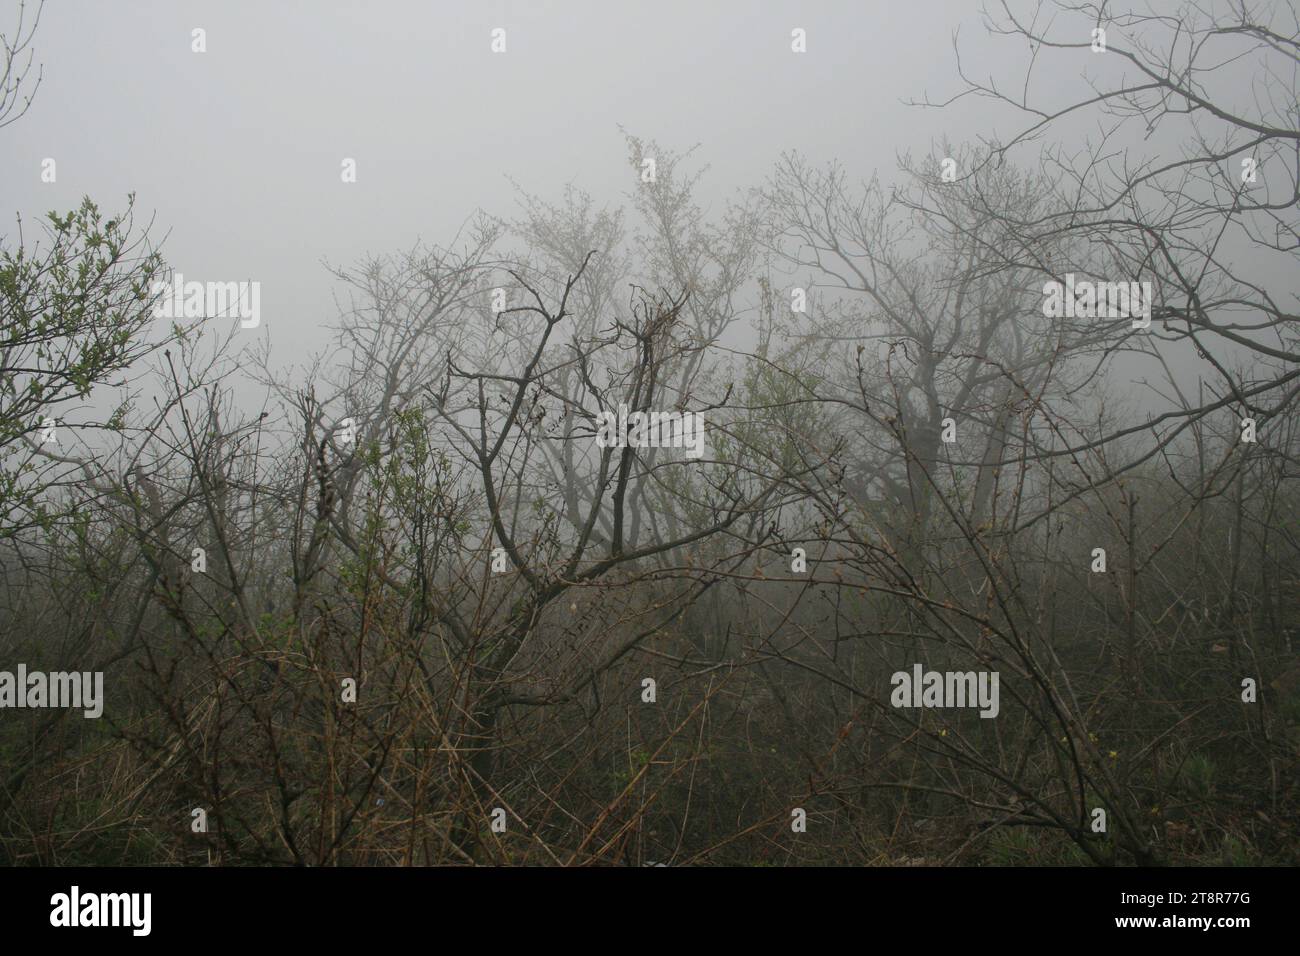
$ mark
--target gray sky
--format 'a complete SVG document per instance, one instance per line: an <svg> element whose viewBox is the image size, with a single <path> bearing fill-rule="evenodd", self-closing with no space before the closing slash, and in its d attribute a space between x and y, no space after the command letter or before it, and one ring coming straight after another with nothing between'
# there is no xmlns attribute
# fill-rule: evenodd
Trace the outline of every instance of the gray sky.
<svg viewBox="0 0 1300 956"><path fill-rule="evenodd" d="M553 2L96 2L57 0L46 5L33 47L45 77L29 114L0 135L0 232L11 235L16 211L29 223L49 209L72 209L84 194L113 211L135 190L139 211L155 215L168 263L191 279L255 279L262 283L262 321L280 362L323 340L323 325L334 320L333 283L320 261L350 265L363 254L407 250L417 239L445 243L476 207L504 216L516 212L511 177L531 192L556 199L571 181L604 201L618 201L631 183L620 126L678 151L702 144L694 159L712 166L701 195L714 201L761 180L782 150L799 149L816 161L838 158L865 177L878 168L889 174L901 149L924 151L941 131L962 139L982 131L968 110L931 111L905 106L900 100L957 88L951 37L955 26L974 44L987 45L976 2L663 3ZM358 183L339 181L343 156L357 159ZM791 54L790 31L807 30L808 54ZM490 52L491 29L507 29L507 53ZM39 180L43 157L57 159L57 183ZM207 30L207 53L191 53L191 29ZM8 0L2 29L12 31L16 4Z"/></svg>
<svg viewBox="0 0 1300 956"><path fill-rule="evenodd" d="M557 201L570 181L604 203L619 204L634 181L620 128L679 152L700 145L691 162L711 167L696 197L717 208L737 190L760 183L782 151L796 149L816 163L838 158L855 176L892 178L899 151L925 152L944 134L957 143L1019 132L1026 117L981 99L934 111L906 105L906 99L942 99L961 88L951 36L960 29L963 65L973 77L995 77L1017 90L1026 44L985 33L978 0L766 2L470 2L229 0L206 2L52 0L44 9L33 49L45 75L29 114L0 133L0 233L12 238L16 212L30 225L49 210L68 211L86 194L113 212L133 190L170 265L189 279L261 282L261 329L241 335L270 335L273 365L294 364L325 343L339 287L321 260L349 267L365 255L401 252L419 241L446 244L477 207L508 218L518 212L512 179L529 192ZM1064 105L1086 89L1079 73L1123 67L1119 58L1092 58L1086 50L1056 55L1035 72L1034 98ZM1176 152L1178 129L1171 125L1137 147ZM1246 97L1251 77L1230 65L1215 78ZM1061 123L1052 129L1079 147L1096 129ZM0 30L13 31L17 4L0 0ZM357 160L358 183L340 182L343 157ZM791 29L807 30L807 54L791 53ZM206 29L207 53L191 52L191 30ZM57 183L41 182L41 161L57 160ZM506 29L507 53L491 52L491 32ZM1196 375L1190 353L1173 355L1176 366Z"/></svg>

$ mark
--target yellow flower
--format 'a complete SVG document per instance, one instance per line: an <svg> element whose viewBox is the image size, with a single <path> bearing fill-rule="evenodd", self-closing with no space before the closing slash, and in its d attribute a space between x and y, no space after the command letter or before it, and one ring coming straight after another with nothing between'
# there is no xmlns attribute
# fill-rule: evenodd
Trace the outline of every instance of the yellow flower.
<svg viewBox="0 0 1300 956"><path fill-rule="evenodd" d="M1113 750L1112 750L1108 752L1111 759L1117 759L1117 752Z"/></svg>

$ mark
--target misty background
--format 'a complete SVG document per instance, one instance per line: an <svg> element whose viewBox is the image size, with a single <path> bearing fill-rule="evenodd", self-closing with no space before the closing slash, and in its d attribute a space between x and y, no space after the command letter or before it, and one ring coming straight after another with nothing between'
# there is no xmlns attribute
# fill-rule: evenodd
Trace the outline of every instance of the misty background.
<svg viewBox="0 0 1300 956"><path fill-rule="evenodd" d="M942 134L957 142L999 136L986 111L921 109L904 101L948 97L958 87L952 44L955 31L974 41L983 31L979 4L949 0L917 6L897 3L434 3L94 3L73 1L46 5L32 49L44 76L32 107L0 151L0 230L11 231L15 213L31 224L50 209L72 208L86 194L113 211L134 191L141 220L152 214L168 265L192 281L251 279L262 282L262 328L280 362L326 344L325 326L336 319L335 284L321 262L348 266L364 255L402 252L420 241L446 243L478 208L508 220L519 214L514 186L556 202L570 182L609 206L622 203L634 185L621 128L680 152L699 145L689 165L709 167L697 197L713 209L764 179L782 152L797 149L816 162L839 158L855 176L892 178L899 152L925 153ZM966 43L974 74L996 74L1007 67L989 44ZM791 53L791 29L807 30L808 53ZM507 29L508 51L490 52L491 29ZM343 157L357 160L357 183L339 181ZM191 29L207 30L207 53L191 53ZM41 160L57 159L57 183L41 183ZM1079 76L1062 75L1060 96L1078 89Z"/></svg>

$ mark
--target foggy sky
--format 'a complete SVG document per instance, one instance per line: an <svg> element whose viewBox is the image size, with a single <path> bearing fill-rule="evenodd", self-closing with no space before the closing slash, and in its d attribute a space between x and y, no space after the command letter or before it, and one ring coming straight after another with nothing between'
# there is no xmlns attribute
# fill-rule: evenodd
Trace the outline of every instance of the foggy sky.
<svg viewBox="0 0 1300 956"><path fill-rule="evenodd" d="M700 195L716 201L761 180L781 151L798 148L817 161L838 157L868 177L873 169L892 170L899 149L925 150L933 134L974 135L960 111L922 111L899 100L957 87L950 35L959 23L973 40L981 31L975 2L928 3L922 18L911 3L825 3L379 2L61 2L47 3L33 45L45 76L28 115L0 134L0 234L12 235L15 212L28 223L51 209L68 210L87 194L107 210L117 210L134 190L140 212L156 215L155 232L170 266L192 278L249 278L262 282L262 324L277 348L322 340L317 331L336 316L323 259L350 266L362 255L406 250L417 240L445 243L477 206L503 217L517 213L511 180L550 199L571 181L603 201L618 201L631 183L620 127L679 151L701 143L695 161L711 165ZM789 46L793 27L808 30L808 54L793 56ZM346 155L358 160L358 183L340 183L340 162ZM508 53L490 53L490 30L507 29ZM39 181L43 157L57 160L58 183ZM207 53L190 52L192 28L207 30ZM6 3L3 30L14 29L16 4Z"/></svg>
<svg viewBox="0 0 1300 956"><path fill-rule="evenodd" d="M15 213L29 226L48 210L70 210L85 194L115 213L134 190L140 219L156 218L152 232L171 267L189 278L261 282L261 335L270 335L273 361L284 362L325 344L338 286L321 262L350 266L367 254L398 253L418 242L447 243L477 207L506 218L519 212L511 180L547 199L559 199L566 182L582 187L602 203L619 204L633 181L620 128L680 152L700 143L690 166L710 165L698 198L716 211L737 190L759 184L782 151L799 150L815 163L839 159L859 178L893 178L899 152L925 153L942 134L957 142L1018 132L1025 118L978 99L939 111L905 105L905 99L944 98L961 88L951 39L960 29L963 64L973 77L1015 76L1005 40L986 35L977 0L927 2L397 2L95 2L63 0L45 5L33 48L45 75L28 114L0 133L0 232L13 242ZM1059 59L1037 78L1036 94L1066 102L1082 83ZM790 53L790 30L807 30L808 53ZM358 183L340 182L342 158L356 158ZM508 53L490 52L491 30L507 29ZM41 160L57 160L58 183L41 183ZM191 29L207 31L207 53L191 53ZM16 4L8 0L0 29L13 31ZM1094 72L1116 64L1078 62Z"/></svg>

